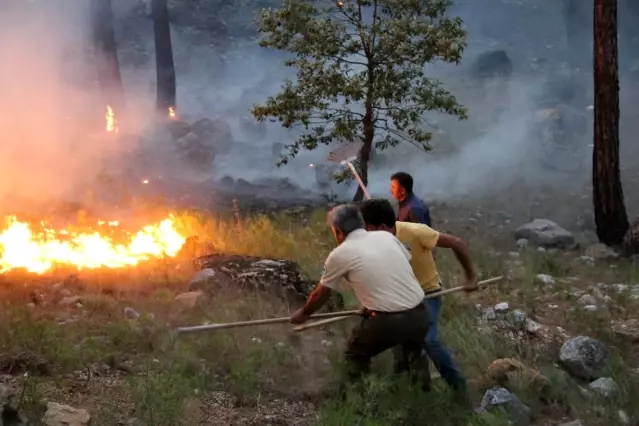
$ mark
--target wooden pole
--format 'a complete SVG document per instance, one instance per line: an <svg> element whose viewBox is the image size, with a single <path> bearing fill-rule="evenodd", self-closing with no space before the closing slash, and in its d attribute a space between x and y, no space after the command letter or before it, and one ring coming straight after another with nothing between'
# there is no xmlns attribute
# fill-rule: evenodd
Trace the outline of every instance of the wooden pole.
<svg viewBox="0 0 639 426"><path fill-rule="evenodd" d="M176 332L180 334L203 331L210 331L224 329L247 327L252 326L273 324L286 323L290 322L290 317L279 317L281 318L276 318L257 320L245 321L229 323L211 324L207 324L198 326L182 327L176 329ZM349 316L353 316L361 314L361 310L354 310L350 311L345 311L312 315L310 318L314 319L331 318Z"/></svg>
<svg viewBox="0 0 639 426"><path fill-rule="evenodd" d="M342 321L348 318L350 318L353 316L346 316L342 315L337 317L311 322L294 327L294 331L303 331L308 329L315 328L326 325ZM458 292L463 290L465 288L462 286L458 286L453 288L444 290L434 293L425 296L424 300L430 299ZM504 276L499 276L478 282L478 286L483 286L502 280Z"/></svg>

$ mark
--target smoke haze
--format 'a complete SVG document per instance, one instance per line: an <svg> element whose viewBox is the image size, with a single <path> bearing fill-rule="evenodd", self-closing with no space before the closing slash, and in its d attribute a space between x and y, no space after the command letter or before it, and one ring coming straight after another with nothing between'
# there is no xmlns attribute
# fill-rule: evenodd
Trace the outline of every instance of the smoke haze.
<svg viewBox="0 0 639 426"><path fill-rule="evenodd" d="M369 173L371 193L388 197L389 174L403 169L415 175L417 192L430 200L449 201L490 193L519 179L530 185L581 185L589 179L589 148L592 138L590 110L593 79L589 68L569 73L568 52L587 64L591 63L591 20L586 18L581 35L585 49L582 55L568 51L561 1L516 2L477 0L456 3L452 12L463 17L468 30L468 46L461 66L434 64L427 67L429 74L442 80L469 110L469 120L461 123L454 118L436 115L427 117L429 122L436 123L432 153L417 153L412 146L400 146L382 154ZM112 159L137 148L136 140L112 138L104 130L106 106L100 98L91 50L89 7L76 1L13 2L0 17L0 53L5 59L0 70L0 89L4 97L0 122L0 164L4 178L0 184L0 200L14 196L67 197L95 176L107 157ZM174 0L171 4L173 46L176 65L179 115L189 120L218 117L229 124L234 138L233 148L226 155L218 155L209 173L197 173L196 181L227 176L255 180L271 177L289 177L305 188L316 188L315 173L308 165L322 163L330 148L322 147L314 152L304 152L287 166L275 168L271 149L274 143L292 143L297 132L283 129L276 123L269 123L264 137L256 138L246 129L250 106L277 92L284 78L291 76L291 70L282 67L283 54L259 48L253 40L238 35L231 43L223 41L201 22L205 13L216 11L197 11ZM168 144L164 136L151 132L155 93L155 67L152 24L147 1L114 0L116 40L127 101L127 117L144 136L144 143L160 150ZM545 108L538 100L554 96L547 84L562 84L568 80L582 97L570 106L588 118L588 131L579 142L585 156L566 170L550 171L534 158L540 141L532 135L538 111ZM472 78L472 63L479 54L492 50L505 50L514 64L514 76L508 81L499 79L480 83ZM622 95L629 84L633 59L632 41L620 35L622 113L632 101ZM631 123L622 120L622 150L626 149ZM227 25L239 34L251 16L240 22L237 17ZM185 168L166 164L174 176L186 176ZM353 185L334 189L343 195L352 194Z"/></svg>

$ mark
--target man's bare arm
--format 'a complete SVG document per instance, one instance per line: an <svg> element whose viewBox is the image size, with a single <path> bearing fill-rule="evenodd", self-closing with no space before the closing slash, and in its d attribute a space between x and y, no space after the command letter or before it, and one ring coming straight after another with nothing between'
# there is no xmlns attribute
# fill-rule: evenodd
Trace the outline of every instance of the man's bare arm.
<svg viewBox="0 0 639 426"><path fill-rule="evenodd" d="M436 247L451 249L464 270L465 275L467 280L476 280L476 273L470 257L470 254L467 246L462 239L449 234L441 233L440 232Z"/></svg>
<svg viewBox="0 0 639 426"><path fill-rule="evenodd" d="M332 293L331 289L321 284L318 284L311 293L308 298L303 308L302 308L304 315L309 316L316 312L318 310L322 308L324 304L328 301Z"/></svg>

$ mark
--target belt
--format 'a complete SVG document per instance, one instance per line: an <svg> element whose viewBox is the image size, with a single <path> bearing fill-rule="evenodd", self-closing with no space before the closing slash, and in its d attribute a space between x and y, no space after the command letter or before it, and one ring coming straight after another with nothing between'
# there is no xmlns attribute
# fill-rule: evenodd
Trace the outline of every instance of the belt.
<svg viewBox="0 0 639 426"><path fill-rule="evenodd" d="M389 312L387 311L381 311L373 310L366 308L362 311L362 315L366 317L366 316L370 316L374 317L377 316L383 316L399 314L411 312L411 311L425 309L425 305L421 302L419 304L412 308L406 310Z"/></svg>

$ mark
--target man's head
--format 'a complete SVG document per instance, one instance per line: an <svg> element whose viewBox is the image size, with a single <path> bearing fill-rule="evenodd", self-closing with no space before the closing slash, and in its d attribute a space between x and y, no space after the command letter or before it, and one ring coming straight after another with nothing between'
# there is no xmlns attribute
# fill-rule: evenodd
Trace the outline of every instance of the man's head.
<svg viewBox="0 0 639 426"><path fill-rule="evenodd" d="M370 200L366 200L359 204L360 210L364 220L365 224L367 230L384 230L395 234L395 221L396 223L395 213L391 204L388 200L382 199L374 199Z"/></svg>
<svg viewBox="0 0 639 426"><path fill-rule="evenodd" d="M342 243L350 233L356 230L365 228L364 220L357 206L352 204L344 204L336 207L331 210L328 215L329 223L332 229L338 244Z"/></svg>
<svg viewBox="0 0 639 426"><path fill-rule="evenodd" d="M396 200L401 202L407 197L412 194L413 190L413 179L411 175L405 172L397 172L391 176L391 191L392 195Z"/></svg>

